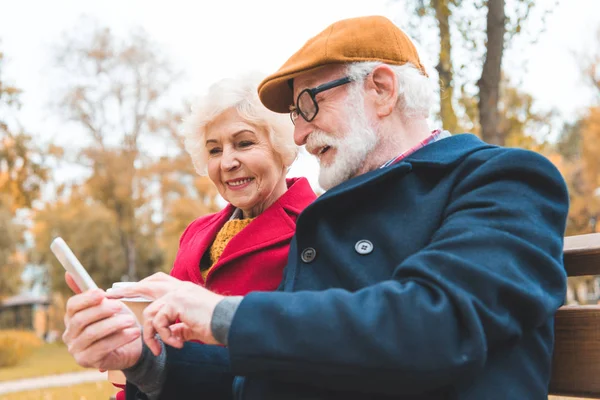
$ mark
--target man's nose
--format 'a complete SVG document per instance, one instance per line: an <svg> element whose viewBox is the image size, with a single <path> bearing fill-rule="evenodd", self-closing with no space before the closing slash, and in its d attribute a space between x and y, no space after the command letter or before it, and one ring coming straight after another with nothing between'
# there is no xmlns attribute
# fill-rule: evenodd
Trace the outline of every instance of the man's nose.
<svg viewBox="0 0 600 400"><path fill-rule="evenodd" d="M312 131L311 124L307 122L300 116L296 121L294 128L294 141L298 146L302 146L306 144L307 139L309 135Z"/></svg>

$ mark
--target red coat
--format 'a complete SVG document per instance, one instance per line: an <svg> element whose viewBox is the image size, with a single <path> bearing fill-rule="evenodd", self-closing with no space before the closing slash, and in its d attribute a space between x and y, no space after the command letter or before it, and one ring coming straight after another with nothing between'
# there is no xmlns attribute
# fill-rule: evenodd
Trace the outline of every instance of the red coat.
<svg viewBox="0 0 600 400"><path fill-rule="evenodd" d="M277 288L282 278L283 269L287 263L290 241L295 232L296 220L301 211L317 198L306 178L287 179L288 190L272 205L257 217L228 243L218 261L209 272L205 283L200 272L200 261L205 252L210 248L218 232L230 218L235 208L230 204L219 212L201 217L192 222L182 234L179 248L171 275L181 280L194 282L220 294L227 295L244 295L251 291L272 291ZM117 400L125 400L125 391L120 391L117 395Z"/></svg>
<svg viewBox="0 0 600 400"><path fill-rule="evenodd" d="M230 204L220 212L198 218L189 225L181 236L179 249L170 275L182 280L194 282L222 295L244 295L251 291L272 291L277 288L282 278L283 269L286 265L291 238L295 233L296 220L301 211L317 198L306 178L293 178L287 180L288 190L273 204L230 240L219 259L209 272L205 283L200 271L200 261L205 252L210 248L218 232L229 219L236 208Z"/></svg>

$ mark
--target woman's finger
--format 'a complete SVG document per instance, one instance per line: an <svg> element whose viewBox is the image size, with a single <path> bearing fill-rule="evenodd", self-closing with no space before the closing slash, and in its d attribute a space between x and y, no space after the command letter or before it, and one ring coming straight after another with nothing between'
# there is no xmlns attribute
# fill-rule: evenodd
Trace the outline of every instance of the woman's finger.
<svg viewBox="0 0 600 400"><path fill-rule="evenodd" d="M104 299L100 304L90 307L81 310L68 318L65 318L66 335L64 339L68 340L79 336L84 329L93 324L99 321L109 318L114 315L119 314L123 306L119 301L115 300Z"/></svg>
<svg viewBox="0 0 600 400"><path fill-rule="evenodd" d="M97 341L85 349L74 354L73 355L77 362L79 364L85 367L99 367L103 370L103 362L110 354L110 353L135 340L140 337L140 328L136 326L118 330L113 333L102 340Z"/></svg>
<svg viewBox="0 0 600 400"><path fill-rule="evenodd" d="M135 318L131 315L121 314L117 314L111 317L103 319L88 326L69 344L69 351L73 354L80 353L93 346L93 344L109 337L115 333L123 330L127 328L135 327L137 324Z"/></svg>
<svg viewBox="0 0 600 400"><path fill-rule="evenodd" d="M163 296L170 290L170 286L162 282L146 282L140 281L134 285L116 288L112 289L107 293L107 297L117 299L132 297L144 297L153 300Z"/></svg>
<svg viewBox="0 0 600 400"><path fill-rule="evenodd" d="M66 313L65 318L71 318L75 314L80 311L97 305L101 303L105 297L105 295L103 291L99 289L96 289L72 296L67 302L66 307Z"/></svg>
<svg viewBox="0 0 600 400"><path fill-rule="evenodd" d="M151 275L151 276L147 277L140 281L140 283L145 282L156 282L175 281L179 281L178 279L171 276L163 272L157 272L157 273Z"/></svg>

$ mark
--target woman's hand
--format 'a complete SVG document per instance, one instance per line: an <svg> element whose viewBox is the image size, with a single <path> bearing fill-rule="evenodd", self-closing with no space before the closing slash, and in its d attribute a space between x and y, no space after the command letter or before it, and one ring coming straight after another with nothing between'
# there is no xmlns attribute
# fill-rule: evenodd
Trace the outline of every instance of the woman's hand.
<svg viewBox="0 0 600 400"><path fill-rule="evenodd" d="M158 272L134 284L123 287L115 288L111 288L108 293L108 297L117 299L135 297L144 297L151 300L155 300L171 292L176 290L183 281L181 281L169 275L162 272Z"/></svg>
<svg viewBox="0 0 600 400"><path fill-rule="evenodd" d="M185 341L198 340L208 344L217 344L210 327L214 309L223 297L193 283L181 281L163 273L157 273L131 286L115 289L107 295L111 298L136 297L141 296L156 300L144 310L143 334L144 340L155 356L160 354L161 348L155 337L157 333L164 343L180 349Z"/></svg>
<svg viewBox="0 0 600 400"><path fill-rule="evenodd" d="M128 368L134 365L141 355L142 345L140 338L140 329L134 315L120 301L107 299L103 291L97 289L74 295L68 300L64 320L66 328L63 335L63 340L68 350L73 356L78 364L85 367L94 367L103 370Z"/></svg>

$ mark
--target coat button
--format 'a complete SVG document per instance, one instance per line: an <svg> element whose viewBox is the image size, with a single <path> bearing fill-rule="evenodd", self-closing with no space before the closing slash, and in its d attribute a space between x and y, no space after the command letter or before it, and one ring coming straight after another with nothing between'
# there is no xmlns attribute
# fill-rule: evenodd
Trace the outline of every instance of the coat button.
<svg viewBox="0 0 600 400"><path fill-rule="evenodd" d="M315 259L316 255L316 250L313 248L308 248L304 249L301 254L301 258L303 262L308 263L312 262Z"/></svg>
<svg viewBox="0 0 600 400"><path fill-rule="evenodd" d="M358 254L365 255L371 253L373 250L373 244L368 240L359 240L355 245L355 249Z"/></svg>

